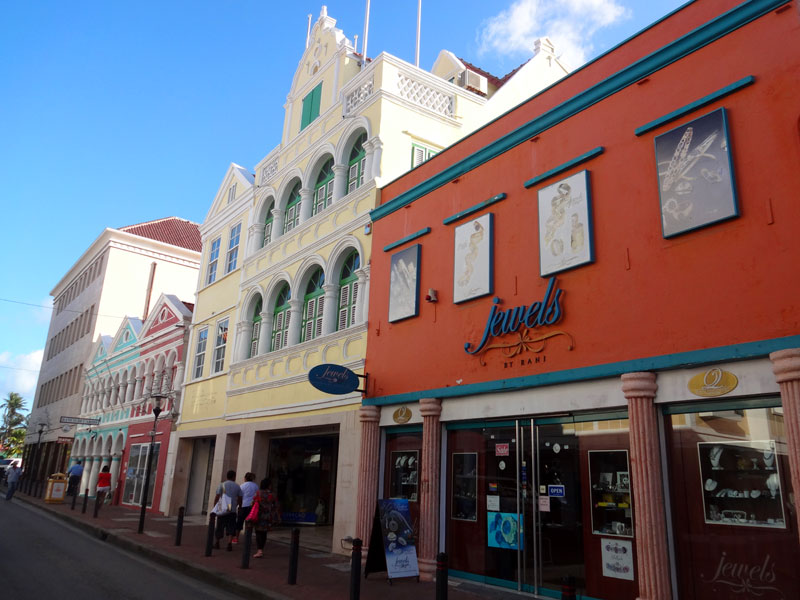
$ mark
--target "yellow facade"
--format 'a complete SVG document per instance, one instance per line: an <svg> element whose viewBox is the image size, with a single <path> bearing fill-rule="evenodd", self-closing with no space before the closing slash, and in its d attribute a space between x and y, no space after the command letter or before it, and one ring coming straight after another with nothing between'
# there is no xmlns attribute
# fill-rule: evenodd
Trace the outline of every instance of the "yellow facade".
<svg viewBox="0 0 800 600"><path fill-rule="evenodd" d="M199 479L210 476L213 489L228 469L236 469L240 482L245 471L278 477L293 455L269 456L310 438L334 449L307 454L302 468L321 478L331 478L329 491L321 482L315 499L309 492L277 488L294 507L288 513L331 526L331 550L340 552L339 539L354 534L360 431L357 412L361 405L361 392L332 397L315 389L307 381L308 371L316 365L335 362L363 375L366 349L371 245L369 211L377 205L380 185L412 168L413 144L423 144L434 153L465 135L465 123L476 121L487 99L389 55L381 54L366 65L323 7L296 72L286 101L282 142L256 165L254 175L235 164L228 169L202 227L203 257L188 356L182 411L174 447L172 510L185 498L188 513L198 508ZM229 320L223 369L213 373L216 328L223 319ZM226 273L232 236L241 223L236 267ZM209 284L212 244L219 238L216 279ZM211 473L203 471L209 446ZM283 303L288 288L292 298ZM202 349L203 331L208 333Z"/></svg>

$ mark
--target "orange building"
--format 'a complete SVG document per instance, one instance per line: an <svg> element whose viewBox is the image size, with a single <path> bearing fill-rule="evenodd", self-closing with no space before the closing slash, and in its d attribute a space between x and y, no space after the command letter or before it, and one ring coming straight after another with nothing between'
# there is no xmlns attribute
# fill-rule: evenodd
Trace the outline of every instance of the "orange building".
<svg viewBox="0 0 800 600"><path fill-rule="evenodd" d="M776 0L699 0L681 8L387 186L375 211L367 356L368 390L361 412L362 437L358 535L367 540L375 498L407 498L416 524L421 575L431 577L437 552L447 552L450 574L552 598L572 584L581 598L613 599L800 598L798 520L794 490L800 486L800 240L800 145L797 97L800 78L800 16L795 3Z"/></svg>

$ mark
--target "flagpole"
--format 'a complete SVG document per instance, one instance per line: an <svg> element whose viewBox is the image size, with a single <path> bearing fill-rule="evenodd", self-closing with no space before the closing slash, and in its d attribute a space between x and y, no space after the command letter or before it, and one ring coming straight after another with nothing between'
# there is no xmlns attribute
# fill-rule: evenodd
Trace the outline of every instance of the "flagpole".
<svg viewBox="0 0 800 600"><path fill-rule="evenodd" d="M418 0L418 10L417 23L416 42L415 65L417 67L419 67L420 43L421 17L421 8L422 0Z"/></svg>
<svg viewBox="0 0 800 600"><path fill-rule="evenodd" d="M362 54L363 52L362 70L366 68L367 58L367 50L368 34L369 22L370 4L370 0L366 0L366 6L365 19L363 39L363 43Z"/></svg>

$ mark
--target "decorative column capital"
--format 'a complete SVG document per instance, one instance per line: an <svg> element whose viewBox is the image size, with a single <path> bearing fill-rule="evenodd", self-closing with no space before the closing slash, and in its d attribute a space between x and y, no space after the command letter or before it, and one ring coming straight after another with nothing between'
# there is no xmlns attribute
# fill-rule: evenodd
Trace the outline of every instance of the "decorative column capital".
<svg viewBox="0 0 800 600"><path fill-rule="evenodd" d="M363 423L368 422L373 422L377 423L380 419L380 407L374 406L361 406L359 410L359 421Z"/></svg>
<svg viewBox="0 0 800 600"><path fill-rule="evenodd" d="M334 174L334 176L341 175L346 175L349 169L348 165L342 165L337 164L333 165L332 170Z"/></svg>
<svg viewBox="0 0 800 600"><path fill-rule="evenodd" d="M419 406L421 417L439 417L442 411L441 400L436 398L423 398L419 400Z"/></svg>
<svg viewBox="0 0 800 600"><path fill-rule="evenodd" d="M800 348L791 348L770 353L769 357L773 364L773 372L778 383L783 383L795 380L800 380Z"/></svg>
<svg viewBox="0 0 800 600"><path fill-rule="evenodd" d="M623 393L626 399L637 398L655 398L658 387L656 383L656 374L651 372L634 372L621 375Z"/></svg>

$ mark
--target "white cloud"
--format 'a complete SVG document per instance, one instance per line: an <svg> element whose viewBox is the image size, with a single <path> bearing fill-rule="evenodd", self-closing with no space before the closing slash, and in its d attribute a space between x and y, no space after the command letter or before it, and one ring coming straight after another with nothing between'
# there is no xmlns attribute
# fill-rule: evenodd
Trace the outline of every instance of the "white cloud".
<svg viewBox="0 0 800 600"><path fill-rule="evenodd" d="M553 42L556 52L570 68L575 68L585 63L593 49L592 37L599 29L619 22L629 16L629 10L614 0L562 0L555 2L544 0L515 0L507 9L485 21L479 34L479 54L494 53L503 56L531 56L536 39L547 36Z"/></svg>
<svg viewBox="0 0 800 600"><path fill-rule="evenodd" d="M43 349L39 349L28 354L14 355L9 352L0 352L0 399L6 398L10 391L18 393L26 400L26 407L29 411L32 406L39 372L43 356Z"/></svg>

